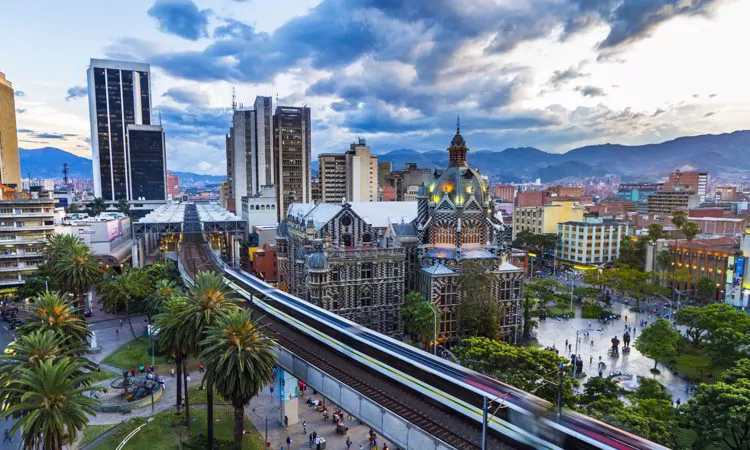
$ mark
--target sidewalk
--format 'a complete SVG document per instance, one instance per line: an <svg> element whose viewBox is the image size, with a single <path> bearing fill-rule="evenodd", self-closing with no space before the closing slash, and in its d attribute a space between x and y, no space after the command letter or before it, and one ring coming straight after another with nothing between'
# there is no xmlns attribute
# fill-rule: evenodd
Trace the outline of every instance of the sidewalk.
<svg viewBox="0 0 750 450"><path fill-rule="evenodd" d="M326 450L346 450L346 439L348 435L352 442L350 450L358 450L360 445L365 449L370 450L368 439L369 426L359 423L357 419L343 420L349 428L348 434L342 435L336 433L335 426L330 415L326 422L322 414L306 404L310 394L297 399L299 403L298 408L299 422L295 424L290 424L288 428L284 428L279 419L279 407L272 397L268 386L263 391L251 400L246 413L262 437L265 433L266 417L268 425L268 439L271 444L270 449L278 450L283 446L285 450L299 450L309 449L309 434L314 431L327 440ZM396 446L379 436L377 441L378 449L382 449L385 442L390 450L396 450ZM337 408L334 404L326 400L326 404L330 413ZM286 444L287 435L292 439L292 445L288 448ZM322 395L313 395L312 399L323 400ZM307 422L307 433L303 431L303 421Z"/></svg>

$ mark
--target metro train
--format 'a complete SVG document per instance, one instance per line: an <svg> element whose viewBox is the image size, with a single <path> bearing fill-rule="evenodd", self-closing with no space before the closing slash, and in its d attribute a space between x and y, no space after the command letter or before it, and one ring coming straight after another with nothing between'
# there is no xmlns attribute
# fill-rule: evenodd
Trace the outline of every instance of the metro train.
<svg viewBox="0 0 750 450"><path fill-rule="evenodd" d="M222 269L227 283L236 291L251 301L266 313L292 326L362 364L412 389L435 402L482 424L484 399L502 399L502 407L488 418L488 427L493 435L512 445L525 448L550 449L667 449L665 447L581 414L565 410L559 418L552 411L554 406L547 401L521 390L373 331L280 290L243 271L231 268L212 251L208 250L215 264Z"/></svg>

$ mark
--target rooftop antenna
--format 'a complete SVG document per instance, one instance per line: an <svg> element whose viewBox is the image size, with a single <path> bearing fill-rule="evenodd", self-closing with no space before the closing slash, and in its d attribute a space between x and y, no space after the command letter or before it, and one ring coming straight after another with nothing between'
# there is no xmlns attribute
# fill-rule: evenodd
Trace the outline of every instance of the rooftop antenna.
<svg viewBox="0 0 750 450"><path fill-rule="evenodd" d="M232 110L235 111L236 111L237 107L236 96L236 87L233 87L232 90Z"/></svg>
<svg viewBox="0 0 750 450"><path fill-rule="evenodd" d="M161 111L158 111L159 121L159 125L161 128L162 124L162 118Z"/></svg>

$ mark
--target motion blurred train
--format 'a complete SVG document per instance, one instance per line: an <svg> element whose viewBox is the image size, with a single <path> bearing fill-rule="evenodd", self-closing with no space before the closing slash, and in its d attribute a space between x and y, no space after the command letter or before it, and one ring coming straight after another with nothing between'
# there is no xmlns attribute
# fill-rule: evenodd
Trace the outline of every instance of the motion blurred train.
<svg viewBox="0 0 750 450"><path fill-rule="evenodd" d="M488 418L488 426L492 435L516 448L554 449L667 449L660 445L578 413L566 411L558 418L551 403L521 390L373 331L280 290L245 272L229 267L213 251L207 250L214 263L223 271L226 282L236 291L251 301L266 313L333 348L350 358L412 389L435 402L482 424L485 399L502 399L503 407Z"/></svg>

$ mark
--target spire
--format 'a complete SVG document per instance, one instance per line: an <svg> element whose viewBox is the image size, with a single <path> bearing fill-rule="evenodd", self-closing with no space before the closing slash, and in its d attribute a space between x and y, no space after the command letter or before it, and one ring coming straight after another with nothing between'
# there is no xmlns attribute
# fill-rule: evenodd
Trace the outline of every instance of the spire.
<svg viewBox="0 0 750 450"><path fill-rule="evenodd" d="M457 114L457 119L456 123L457 129L457 134L460 134L460 115Z"/></svg>
<svg viewBox="0 0 750 450"><path fill-rule="evenodd" d="M455 136L454 136L448 149L450 156L449 162L451 166L455 166L466 167L466 154L468 150L464 139L460 132L460 116L457 116L456 124L457 128Z"/></svg>

